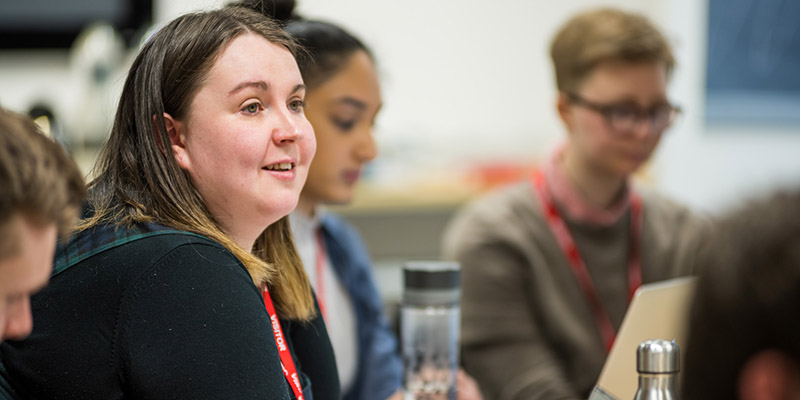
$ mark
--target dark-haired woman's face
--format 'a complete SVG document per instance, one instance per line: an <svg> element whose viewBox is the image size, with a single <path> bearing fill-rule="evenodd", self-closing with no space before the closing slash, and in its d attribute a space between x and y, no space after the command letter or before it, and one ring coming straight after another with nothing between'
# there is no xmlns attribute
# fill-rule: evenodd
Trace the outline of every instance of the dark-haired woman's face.
<svg viewBox="0 0 800 400"><path fill-rule="evenodd" d="M330 203L341 204L351 201L355 184L359 178L363 165L376 156L376 148L372 133L374 122L382 103L379 85L374 65L370 57L364 51L358 51L352 55L341 70L327 81L309 92L306 114L313 126L317 140L317 153L310 169L308 179L301 195L301 207L308 205L312 207L320 203Z"/></svg>
<svg viewBox="0 0 800 400"><path fill-rule="evenodd" d="M257 35L247 34L234 39L221 53L192 101L188 119L175 122L176 131L180 134L180 144L171 136L174 151L179 164L189 172L192 182L199 191L211 212L224 228L239 242L238 236L256 236L265 228L294 209L308 172L308 168L315 151L315 140L312 128L304 114L305 87L294 58L288 50Z"/></svg>

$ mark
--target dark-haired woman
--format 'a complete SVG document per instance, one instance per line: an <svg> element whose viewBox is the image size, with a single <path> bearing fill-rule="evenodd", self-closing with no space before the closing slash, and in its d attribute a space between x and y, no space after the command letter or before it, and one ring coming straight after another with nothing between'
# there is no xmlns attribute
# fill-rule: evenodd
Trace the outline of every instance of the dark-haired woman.
<svg viewBox="0 0 800 400"><path fill-rule="evenodd" d="M21 398L101 399L312 399L338 398L339 388L334 358L326 330L292 242L286 215L295 207L315 150L315 137L303 111L306 88L294 57L295 43L276 24L256 12L233 8L180 16L149 39L133 63L124 87L112 131L96 166L97 178L90 184L88 210L76 235L59 250L50 284L31 301L36 325L29 339L2 345L3 377Z"/></svg>

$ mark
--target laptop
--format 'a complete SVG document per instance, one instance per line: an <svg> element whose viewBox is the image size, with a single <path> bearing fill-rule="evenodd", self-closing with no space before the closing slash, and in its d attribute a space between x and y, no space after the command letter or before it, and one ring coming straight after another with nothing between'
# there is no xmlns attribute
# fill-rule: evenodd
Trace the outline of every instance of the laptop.
<svg viewBox="0 0 800 400"><path fill-rule="evenodd" d="M596 385L589 400L628 399L634 398L638 385L638 373L636 367L636 352L639 344L643 341L651 339L675 340L682 351L685 347L687 337L688 315L696 284L696 277L684 277L642 285L635 293L634 297L625 315L614 344L607 358Z"/></svg>

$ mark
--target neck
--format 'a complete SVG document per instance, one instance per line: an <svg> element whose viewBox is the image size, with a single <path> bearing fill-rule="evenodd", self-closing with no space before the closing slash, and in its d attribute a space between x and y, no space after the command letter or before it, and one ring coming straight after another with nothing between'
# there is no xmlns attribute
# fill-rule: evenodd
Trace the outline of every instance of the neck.
<svg viewBox="0 0 800 400"><path fill-rule="evenodd" d="M310 218L314 217L316 208L319 203L310 199L306 196L301 193L295 211L300 213L305 216Z"/></svg>
<svg viewBox="0 0 800 400"><path fill-rule="evenodd" d="M575 151L572 147L568 147L565 152L561 162L569 179L577 188L586 201L593 205L606 209L614 202L622 189L626 178L594 168L581 157Z"/></svg>
<svg viewBox="0 0 800 400"><path fill-rule="evenodd" d="M215 218L224 232L236 243L249 253L251 254L256 240L263 232L267 228L263 225L248 224L246 227L244 224L237 224L233 221L233 217L229 215L225 216L216 216ZM232 229L230 228L235 226L239 229Z"/></svg>
<svg viewBox="0 0 800 400"><path fill-rule="evenodd" d="M234 232L228 231L229 236L240 246L245 249L248 253L252 253L255 241L260 233L253 235L251 232Z"/></svg>

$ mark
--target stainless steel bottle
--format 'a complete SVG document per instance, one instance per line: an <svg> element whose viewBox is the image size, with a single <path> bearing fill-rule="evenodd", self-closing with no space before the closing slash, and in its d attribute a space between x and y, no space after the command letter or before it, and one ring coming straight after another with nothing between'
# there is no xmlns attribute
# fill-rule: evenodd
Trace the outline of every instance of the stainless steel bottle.
<svg viewBox="0 0 800 400"><path fill-rule="evenodd" d="M680 365L679 348L675 341L657 340L646 340L639 345L637 351L637 370L639 374L638 389L633 400L675 400L679 399L677 380Z"/></svg>

